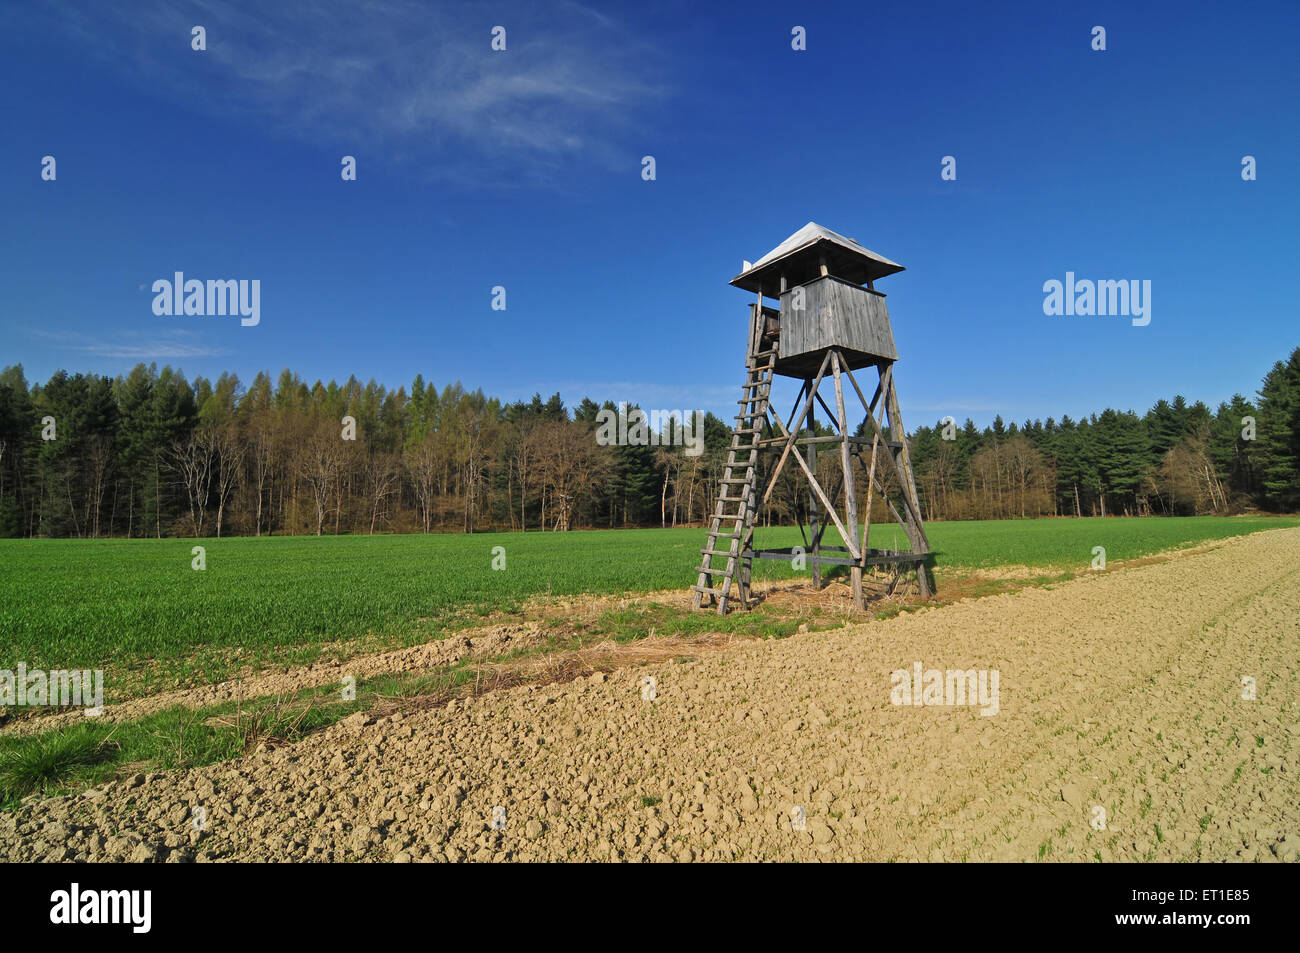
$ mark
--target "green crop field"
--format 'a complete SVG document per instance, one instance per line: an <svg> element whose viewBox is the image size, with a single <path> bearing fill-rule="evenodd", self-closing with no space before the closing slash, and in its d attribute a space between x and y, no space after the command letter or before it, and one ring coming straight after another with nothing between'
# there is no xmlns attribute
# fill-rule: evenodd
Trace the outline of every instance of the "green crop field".
<svg viewBox="0 0 1300 953"><path fill-rule="evenodd" d="M379 648L418 643L493 611L518 612L528 598L539 595L635 593L689 586L705 532L699 529L644 530L555 533L178 540L0 540L0 668L13 668L19 660L44 669L117 666L173 670L245 651L245 660L305 661L321 643L358 640ZM1038 520L931 524L928 528L942 585L945 573L1012 564L1066 571L1087 569L1095 546L1104 546L1111 563L1183 545L1276 527L1300 525L1300 517ZM789 546L802 541L798 529L760 530L761 546ZM757 579L796 576L788 565L767 561L755 565ZM890 523L872 535L875 546L902 546L901 532ZM206 571L191 569L191 548L198 543L206 548ZM506 569L493 570L493 548L505 548Z"/></svg>

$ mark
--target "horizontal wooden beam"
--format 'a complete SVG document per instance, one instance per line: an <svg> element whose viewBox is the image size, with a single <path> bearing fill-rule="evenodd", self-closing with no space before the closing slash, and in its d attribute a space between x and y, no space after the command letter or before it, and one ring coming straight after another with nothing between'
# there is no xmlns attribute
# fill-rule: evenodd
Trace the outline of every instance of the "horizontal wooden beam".
<svg viewBox="0 0 1300 953"><path fill-rule="evenodd" d="M796 443L800 445L817 444L837 444L845 442L861 446L869 446L873 440L864 437L833 435L829 436L807 437L797 438ZM781 437L765 438L759 441L759 445L776 444L783 444L787 442L787 437ZM896 441L882 441L894 449L900 449L902 445Z"/></svg>
<svg viewBox="0 0 1300 953"><path fill-rule="evenodd" d="M930 553L917 553L910 551L875 549L868 549L862 561L856 561L850 558L832 557L803 553L805 563L821 565L825 564L851 566L859 565L863 566L910 562L922 562L929 558ZM793 548L781 548L746 551L741 554L743 558L791 561L796 557ZM848 552L842 547L823 547L827 551Z"/></svg>

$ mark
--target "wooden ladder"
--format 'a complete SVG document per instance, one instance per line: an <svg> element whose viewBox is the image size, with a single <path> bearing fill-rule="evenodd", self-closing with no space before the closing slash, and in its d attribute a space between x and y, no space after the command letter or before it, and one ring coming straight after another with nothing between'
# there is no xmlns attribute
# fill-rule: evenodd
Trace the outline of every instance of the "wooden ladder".
<svg viewBox="0 0 1300 953"><path fill-rule="evenodd" d="M777 351L773 349L753 352L746 362L747 374L731 444L706 544L703 549L697 584L693 586L693 608L699 608L705 596L716 602L718 614L725 614L735 585L741 606L748 608L751 560L743 556L752 546L756 505L757 459L763 425L766 421ZM726 558L725 568L712 567L714 556ZM727 548L720 548L719 540L727 540ZM744 476L735 476L738 470L743 472ZM734 486L739 492L729 492Z"/></svg>

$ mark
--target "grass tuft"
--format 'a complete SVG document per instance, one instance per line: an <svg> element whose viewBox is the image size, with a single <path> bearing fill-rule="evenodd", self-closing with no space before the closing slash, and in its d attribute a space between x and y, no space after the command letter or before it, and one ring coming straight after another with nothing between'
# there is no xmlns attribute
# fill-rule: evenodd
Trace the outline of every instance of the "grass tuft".
<svg viewBox="0 0 1300 953"><path fill-rule="evenodd" d="M10 805L31 794L51 794L75 785L97 766L114 761L120 746L111 737L112 729L105 726L82 724L69 729L16 738L0 750L0 804Z"/></svg>

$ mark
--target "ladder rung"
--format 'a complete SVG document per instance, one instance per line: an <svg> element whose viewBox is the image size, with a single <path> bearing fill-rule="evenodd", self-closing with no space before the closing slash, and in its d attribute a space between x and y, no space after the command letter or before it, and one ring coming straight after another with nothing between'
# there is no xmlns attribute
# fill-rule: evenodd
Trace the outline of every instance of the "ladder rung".
<svg viewBox="0 0 1300 953"><path fill-rule="evenodd" d="M728 551L717 550L709 548L701 549L701 555L729 557L742 555L740 552L732 553Z"/></svg>
<svg viewBox="0 0 1300 953"><path fill-rule="evenodd" d="M723 484L746 484L752 481L748 479L744 478L722 478L719 482Z"/></svg>
<svg viewBox="0 0 1300 953"><path fill-rule="evenodd" d="M701 566L694 567L697 572L702 572L709 575L722 576L727 576L729 572L725 569L713 567L714 568L708 568Z"/></svg>

